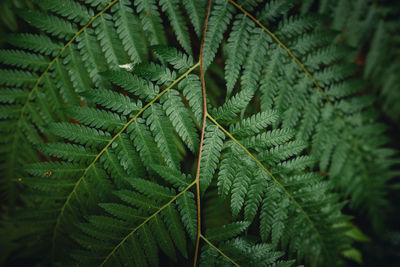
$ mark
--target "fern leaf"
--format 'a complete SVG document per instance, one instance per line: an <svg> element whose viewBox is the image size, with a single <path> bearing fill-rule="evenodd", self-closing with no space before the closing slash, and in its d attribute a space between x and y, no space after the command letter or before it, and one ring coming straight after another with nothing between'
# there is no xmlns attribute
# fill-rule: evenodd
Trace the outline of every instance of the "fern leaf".
<svg viewBox="0 0 400 267"><path fill-rule="evenodd" d="M174 242L174 243L183 256L186 258L188 257L187 253L186 242L185 234L183 226L180 220L179 215L174 205L169 205L162 213L164 220L167 225L170 234Z"/></svg>
<svg viewBox="0 0 400 267"><path fill-rule="evenodd" d="M143 120L139 118L133 123L131 125L128 129L128 133L130 133L130 137L133 139L135 146L139 153L140 157L143 162L145 166L150 166L153 164L162 164L163 160L160 156L160 152L155 141L154 141L148 128Z"/></svg>
<svg viewBox="0 0 400 267"><path fill-rule="evenodd" d="M49 63L46 58L40 55L33 54L25 52L18 50L0 50L0 61L1 63L13 66L35 70L43 70L47 65Z"/></svg>
<svg viewBox="0 0 400 267"><path fill-rule="evenodd" d="M177 204L181 215L181 219L189 235L189 236L193 242L195 241L197 233L197 221L196 206L193 193L186 191L182 196L177 199Z"/></svg>
<svg viewBox="0 0 400 267"><path fill-rule="evenodd" d="M264 194L267 190L268 186L268 179L269 179L265 172L258 170L260 171L256 171L255 178L254 176L255 181L251 183L251 184L248 190L248 193L245 200L244 208L244 216L245 220L250 222L253 221L253 220L257 213L258 208L260 205L262 201Z"/></svg>
<svg viewBox="0 0 400 267"><path fill-rule="evenodd" d="M221 119L228 122L235 118L237 116L236 114L244 110L254 95L254 91L251 89L244 89L228 100L214 112L212 113L215 113L214 118L217 119Z"/></svg>
<svg viewBox="0 0 400 267"><path fill-rule="evenodd" d="M143 113L151 130L155 137L155 140L168 166L175 169L180 170L179 161L177 155L177 151L172 140L173 140L173 133L172 126L164 114L159 104L154 104Z"/></svg>
<svg viewBox="0 0 400 267"><path fill-rule="evenodd" d="M176 255L174 246L165 226L164 222L157 216L156 217L152 219L149 223L152 230L155 234L155 238L160 245L160 249L174 261L176 261Z"/></svg>
<svg viewBox="0 0 400 267"><path fill-rule="evenodd" d="M244 66L243 74L241 77L241 87L247 89L255 91L258 87L257 84L260 77L262 64L266 53L268 41L267 40L267 36L263 30L258 28L252 28L254 29L249 29L250 33L249 47L247 57Z"/></svg>
<svg viewBox="0 0 400 267"><path fill-rule="evenodd" d="M197 124L202 121L203 113L203 108L201 84L199 78L195 75L190 74L178 84L179 88L179 89L183 90L183 93L185 97L188 101L197 121Z"/></svg>
<svg viewBox="0 0 400 267"><path fill-rule="evenodd" d="M189 0L182 0L182 3L186 10L187 14L188 14L196 33L198 37L200 37L202 28L200 27L203 25L205 14L204 9L205 11L205 2L203 1Z"/></svg>
<svg viewBox="0 0 400 267"><path fill-rule="evenodd" d="M75 24L72 24L68 21L55 16L46 14L41 12L29 9L29 10L20 9L16 12L20 17L33 26L38 28L55 36L64 39L69 39L77 32L77 28Z"/></svg>
<svg viewBox="0 0 400 267"><path fill-rule="evenodd" d="M29 93L25 90L23 90L15 88L3 88L1 89L0 102L3 103L11 104L14 103L22 103L26 98L28 94Z"/></svg>
<svg viewBox="0 0 400 267"><path fill-rule="evenodd" d="M124 47L131 59L134 64L142 62L147 56L146 45L142 38L143 36L140 30L140 23L138 19L134 14L132 9L129 6L129 1L119 1L112 7L112 11L115 13L114 17L115 25L117 29L117 32L121 40Z"/></svg>
<svg viewBox="0 0 400 267"><path fill-rule="evenodd" d="M153 0L139 0L134 3L136 7L137 13L139 13L142 24L143 29L148 35L149 40L151 45L166 44L166 38L164 32L162 31L162 27L160 15L157 9L157 7Z"/></svg>
<svg viewBox="0 0 400 267"><path fill-rule="evenodd" d="M172 124L176 131L183 141L190 149L194 154L198 149L199 139L196 130L195 126L192 120L187 113L187 110L182 102L178 92L175 90L171 89L162 96L161 100L163 108L170 120Z"/></svg>
<svg viewBox="0 0 400 267"><path fill-rule="evenodd" d="M162 199L167 200L171 198L175 195L173 191L167 188L146 180L134 178L129 180L130 183L133 188L145 195L156 200L161 198Z"/></svg>
<svg viewBox="0 0 400 267"><path fill-rule="evenodd" d="M72 0L67 0L60 4L60 2L56 0L46 0L44 1L34 0L34 2L42 7L47 10L50 10L68 19L81 24L81 25L85 25L90 19L94 14L92 10L87 8L79 3Z"/></svg>
<svg viewBox="0 0 400 267"><path fill-rule="evenodd" d="M134 102L128 97L122 94L117 93L110 90L102 89L95 90L88 90L82 94L87 97L96 103L104 107L116 112L122 113L122 115L134 114L138 112L142 108L142 104L140 101Z"/></svg>
<svg viewBox="0 0 400 267"><path fill-rule="evenodd" d="M165 12L169 18L170 22L179 42L186 52L187 54L192 55L190 39L188 29L185 21L184 18L177 7L180 1L176 0L160 0L160 4L162 8L163 12Z"/></svg>
<svg viewBox="0 0 400 267"><path fill-rule="evenodd" d="M121 64L123 64L127 62L124 52L122 44L119 39L116 33L113 29L112 17L108 14L102 14L98 19L94 21L93 26L95 30L96 35L106 59L108 63L112 68L116 68Z"/></svg>
<svg viewBox="0 0 400 267"><path fill-rule="evenodd" d="M180 72L184 72L191 68L193 65L193 60L192 56L188 56L185 54L174 48L159 45L157 46L153 46L152 49L157 56L163 61L165 61L171 64L174 68Z"/></svg>
<svg viewBox="0 0 400 267"><path fill-rule="evenodd" d="M135 148L129 138L126 134L121 134L116 140L116 141L113 145L113 149L115 149L116 153L121 165L128 174L129 175L134 175L140 177L145 176L145 171L138 154Z"/></svg>
<svg viewBox="0 0 400 267"><path fill-rule="evenodd" d="M108 78L112 82L117 85L120 86L129 92L131 92L141 97L145 98L149 100L153 99L158 93L159 89L149 82L135 75L133 75L125 71L109 71L105 73L104 72L104 76Z"/></svg>
<svg viewBox="0 0 400 267"><path fill-rule="evenodd" d="M0 69L0 84L8 86L14 86L31 85L35 83L38 77L37 75L27 71L11 70Z"/></svg>
<svg viewBox="0 0 400 267"><path fill-rule="evenodd" d="M248 50L248 41L249 37L250 25L249 21L246 15L237 15L234 21L233 27L228 39L227 50L227 58L225 66L225 78L227 82L227 87L226 98L229 98L236 82L238 78L240 69L244 61L245 56Z"/></svg>
<svg viewBox="0 0 400 267"><path fill-rule="evenodd" d="M57 42L46 36L42 35L23 33L25 34L11 34L4 36L4 40L16 47L18 47L36 52L42 53L46 55L55 55L59 52L62 47L61 43Z"/></svg>
<svg viewBox="0 0 400 267"><path fill-rule="evenodd" d="M223 144L223 140L225 137L224 133L214 125L207 125L205 134L204 139L204 143L202 153L202 157L200 162L201 166L199 179L200 183L201 192L205 192L210 184L213 177L213 174L216 170Z"/></svg>
<svg viewBox="0 0 400 267"><path fill-rule="evenodd" d="M103 146L111 139L111 135L106 132L92 128L86 127L81 125L69 123L56 123L51 126L51 131L56 135L64 138L69 140L77 142L83 145L88 145L94 147L98 147Z"/></svg>
<svg viewBox="0 0 400 267"><path fill-rule="evenodd" d="M106 87L107 89L107 84L99 74L107 69L107 63L105 60L101 60L104 58L101 52L100 45L95 37L92 29L88 29L77 37L78 44L78 48L82 57L82 60L91 78L95 84L99 87Z"/></svg>
<svg viewBox="0 0 400 267"><path fill-rule="evenodd" d="M209 20L206 34L204 43L203 58L203 68L206 70L214 58L217 51L220 43L223 37L223 33L226 31L228 23L231 19L232 15L232 6L227 1L217 0L211 12Z"/></svg>
<svg viewBox="0 0 400 267"><path fill-rule="evenodd" d="M265 129L269 125L274 124L277 120L278 116L277 112L272 110L268 110L254 115L248 118L244 119L240 122L231 125L229 130L231 134L241 137L246 137L254 135L259 133Z"/></svg>
<svg viewBox="0 0 400 267"><path fill-rule="evenodd" d="M76 161L84 163L90 162L96 157L97 153L88 149L83 146L73 144L63 143L48 143L39 147L39 150L43 153L47 155L52 156L74 162Z"/></svg>
<svg viewBox="0 0 400 267"><path fill-rule="evenodd" d="M140 239L143 243L143 246L145 250L145 252L149 260L150 265L155 266L159 266L158 261L159 263L158 254L158 248L151 231L148 226L144 225L140 230L139 228L139 235Z"/></svg>
<svg viewBox="0 0 400 267"><path fill-rule="evenodd" d="M175 187L183 189L187 187L191 181L191 176L189 175L187 176L176 170L165 166L157 165L152 165L152 168L164 179L168 182L175 186Z"/></svg>
<svg viewBox="0 0 400 267"><path fill-rule="evenodd" d="M112 132L118 132L126 123L126 118L115 113L109 112L104 110L100 110L93 108L73 107L75 108L70 108L66 111L71 115L71 117L77 120L84 125Z"/></svg>
<svg viewBox="0 0 400 267"><path fill-rule="evenodd" d="M206 235L209 240L218 241L222 241L230 239L236 236L247 229L249 227L250 223L246 221L238 221L231 224L225 225L221 227L213 229L208 229Z"/></svg>

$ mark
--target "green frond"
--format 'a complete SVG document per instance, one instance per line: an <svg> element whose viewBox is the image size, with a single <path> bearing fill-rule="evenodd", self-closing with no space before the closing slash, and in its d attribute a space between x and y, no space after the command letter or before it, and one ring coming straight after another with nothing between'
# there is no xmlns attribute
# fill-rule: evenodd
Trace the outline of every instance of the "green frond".
<svg viewBox="0 0 400 267"><path fill-rule="evenodd" d="M257 213L259 207L262 202L264 195L268 188L268 175L264 172L260 170L258 170L255 175L254 180L251 184L248 190L247 196L245 200L244 207L244 217L246 221L252 222Z"/></svg>
<svg viewBox="0 0 400 267"><path fill-rule="evenodd" d="M74 86L69 76L68 71L69 70L65 69L64 64L60 59L58 59L53 66L53 71L51 74L54 81L56 81L56 85L59 89L62 97L65 103L76 106L80 105L79 104L79 97L77 93L78 92L75 92Z"/></svg>
<svg viewBox="0 0 400 267"><path fill-rule="evenodd" d="M179 2L178 0L160 0L159 3L162 7L162 11L166 13L179 43L183 47L187 54L192 55L190 38L187 25L183 16L178 8Z"/></svg>
<svg viewBox="0 0 400 267"><path fill-rule="evenodd" d="M272 110L268 110L254 115L248 118L246 118L237 123L230 125L229 132L234 135L242 138L254 135L259 133L264 130L267 126L275 123L278 117L278 113Z"/></svg>
<svg viewBox="0 0 400 267"><path fill-rule="evenodd" d="M82 168L80 164L65 162L39 162L41 163L36 163L26 167L25 170L29 173L35 176L44 177L61 178L74 176L83 172L84 168Z"/></svg>
<svg viewBox="0 0 400 267"><path fill-rule="evenodd" d="M177 199L177 204L181 215L181 219L187 231L189 236L193 242L195 241L197 233L197 221L196 206L193 193L186 191L181 197Z"/></svg>
<svg viewBox="0 0 400 267"><path fill-rule="evenodd" d="M173 66L174 68L180 72L184 72L191 68L194 65L192 56L189 55L189 56L172 47L162 46L163 45L159 45L155 46L152 46L152 49L155 54L163 61L167 62Z"/></svg>
<svg viewBox="0 0 400 267"><path fill-rule="evenodd" d="M43 35L25 33L23 34L9 34L4 37L5 41L11 44L16 47L18 47L47 55L54 55L58 53L62 47L61 43L53 40L47 36Z"/></svg>
<svg viewBox="0 0 400 267"><path fill-rule="evenodd" d="M189 175L182 174L182 173L174 169L170 168L166 166L156 165L152 165L152 168L165 180L170 183L174 186L178 188L184 189L186 187L191 183L192 177Z"/></svg>
<svg viewBox="0 0 400 267"><path fill-rule="evenodd" d="M263 148L274 146L285 143L286 142L291 139L294 135L294 131L290 129L277 129L265 132L264 132L255 136L249 137L245 139L244 138L242 143L245 147L254 148L258 147Z"/></svg>
<svg viewBox="0 0 400 267"><path fill-rule="evenodd" d="M109 80L115 84L121 87L127 91L133 93L138 96L150 100L156 96L159 91L159 89L150 82L143 79L126 71L120 70L112 70L105 73L104 72L104 76Z"/></svg>
<svg viewBox="0 0 400 267"><path fill-rule="evenodd" d="M190 107L194 114L197 121L197 126L202 121L203 113L203 103L202 96L201 83L199 77L195 75L191 74L190 74L184 78L178 85L180 90L182 90L183 94L188 101Z"/></svg>
<svg viewBox="0 0 400 267"><path fill-rule="evenodd" d="M218 174L218 188L219 194L223 196L221 197L226 197L229 193L233 183L234 178L236 174L235 169L236 168L239 161L237 160L239 160L236 156L232 151L230 147L229 150L222 154L222 158L221 163Z"/></svg>
<svg viewBox="0 0 400 267"><path fill-rule="evenodd" d="M163 44L161 45L167 44L165 34L162 30L162 22L156 5L154 0L139 0L134 3L135 4L137 13L139 13L142 24L143 29L146 33L149 39L151 45Z"/></svg>
<svg viewBox="0 0 400 267"><path fill-rule="evenodd" d="M213 114L216 119L220 119L228 122L235 118L237 115L237 113L242 112L247 106L254 95L254 90L250 89L252 88L248 88L242 90L228 100L221 106L213 112Z"/></svg>
<svg viewBox="0 0 400 267"><path fill-rule="evenodd" d="M374 5L368 1L286 0L212 0L203 44L203 28L208 1L180 0L64 0L19 0L2 4L5 22L15 15L10 7L22 3L14 12L29 24L28 33L5 34L3 48L0 52L0 134L0 182L1 212L0 233L5 236L7 248L0 257L0 265L19 265L24 262L40 265L91 266L137 266L186 265L197 255L199 266L288 266L303 264L309 266L345 266L357 240L348 232L358 227L348 224L351 217L363 222L362 229L380 236L385 216L391 215L390 206L399 162L390 137L394 130L381 121L396 118L399 63L396 48L400 42L396 34L399 10L387 2ZM18 32L7 23L5 32ZM205 81L204 96L201 80ZM208 118L203 126L203 114ZM200 238L198 249L194 246Z"/></svg>
<svg viewBox="0 0 400 267"><path fill-rule="evenodd" d="M162 212L163 218L175 245L184 257L186 258L188 257L187 252L186 243L186 239L185 235L184 228L180 219L179 213L176 211L176 207L172 204L171 204Z"/></svg>
<svg viewBox="0 0 400 267"><path fill-rule="evenodd" d="M171 124L164 113L160 104L154 104L150 107L144 112L144 116L146 119L147 125L149 125L150 129L154 136L156 142L167 165L172 168L179 170L180 168L178 155L176 147L173 141L174 137L174 133Z"/></svg>
<svg viewBox="0 0 400 267"><path fill-rule="evenodd" d="M48 15L48 14L30 9L24 10L26 9L19 9L16 14L33 26L38 28L43 31L53 35L62 39L70 39L77 31L77 25L73 24L68 21L53 15Z"/></svg>
<svg viewBox="0 0 400 267"><path fill-rule="evenodd" d="M91 100L95 103L116 112L122 113L122 115L131 115L138 112L142 108L142 104L140 101L134 102L127 96L110 90L104 89L98 89L94 90L88 90L81 94Z"/></svg>
<svg viewBox="0 0 400 267"><path fill-rule="evenodd" d="M248 19L245 15L240 14L236 16L236 17L233 23L233 27L228 39L227 48L227 58L225 66L225 78L227 82L227 87L226 98L229 98L239 76L240 69L244 62L245 56L249 48L248 46L250 27L251 25Z"/></svg>
<svg viewBox="0 0 400 267"><path fill-rule="evenodd" d="M134 144L140 155L140 159L141 159L145 166L150 166L153 164L163 164L163 158L159 155L161 154L146 124L145 125L145 121L139 118L133 123L131 125L128 129L128 133L130 134L130 138L133 140Z"/></svg>
<svg viewBox="0 0 400 267"><path fill-rule="evenodd" d="M59 123L55 123L51 125L50 130L56 135L69 140L74 141L83 145L88 145L94 147L102 147L111 139L111 135L107 132L102 131L94 128L87 127L77 124L63 122Z"/></svg>
<svg viewBox="0 0 400 267"><path fill-rule="evenodd" d="M28 91L20 89L14 88L3 88L1 89L0 102L3 103L9 104L16 103L21 103L25 100L28 95Z"/></svg>
<svg viewBox="0 0 400 267"><path fill-rule="evenodd" d="M115 113L104 110L99 110L94 108L80 107L72 107L67 109L67 113L73 118L83 124L94 128L101 129L112 132L118 132L127 122L126 118Z"/></svg>
<svg viewBox="0 0 400 267"><path fill-rule="evenodd" d="M113 148L116 152L118 158L120 162L120 164L128 174L128 175L141 177L145 175L144 167L134 146L132 142L126 134L121 134L116 140L113 144Z"/></svg>
<svg viewBox="0 0 400 267"><path fill-rule="evenodd" d="M134 64L142 62L147 56L146 45L143 38L143 34L140 28L140 22L129 5L129 1L124 0L120 0L110 9L114 12L115 16L114 15L115 27L117 28L117 32L122 42L124 48L127 53Z"/></svg>
<svg viewBox="0 0 400 267"><path fill-rule="evenodd" d="M92 83L81 59L80 55L76 49L75 45L70 45L66 51L66 55L64 59L64 63L67 69L75 92L80 93L89 89Z"/></svg>
<svg viewBox="0 0 400 267"><path fill-rule="evenodd" d="M93 150L87 149L83 146L74 144L64 143L50 143L39 146L39 150L46 155L55 157L69 161L74 162L78 162L87 163L92 161L96 157L97 153Z"/></svg>
<svg viewBox="0 0 400 267"><path fill-rule="evenodd" d="M307 15L305 16L292 16L288 19L284 19L279 25L277 35L280 37L291 38L301 34L306 31L311 29L317 25L318 21L317 16L313 15Z"/></svg>
<svg viewBox="0 0 400 267"><path fill-rule="evenodd" d="M181 0L182 4L186 10L187 15L188 14L197 36L200 37L202 32L202 28L201 28L204 22L205 12L204 13L205 7L205 1L189 0Z"/></svg>
<svg viewBox="0 0 400 267"><path fill-rule="evenodd" d="M99 10L101 10L105 8L109 3L109 1L107 0L84 0L84 2L90 5L90 6L95 7Z"/></svg>
<svg viewBox="0 0 400 267"><path fill-rule="evenodd" d="M251 27L249 30L250 34L250 38L248 46L248 53L247 53L243 68L243 73L241 77L241 88L248 90L255 91L258 87L258 81L260 77L262 67L265 55L267 51L268 45L268 36L262 29L258 28Z"/></svg>
<svg viewBox="0 0 400 267"><path fill-rule="evenodd" d="M207 238L211 241L223 241L228 240L238 235L244 231L249 227L250 223L246 221L237 221L231 224L225 225L221 227L212 229L212 228L208 229L206 233Z"/></svg>
<svg viewBox="0 0 400 267"><path fill-rule="evenodd" d="M77 44L84 65L89 74L90 77L96 85L101 88L107 87L107 84L99 74L107 69L107 63L102 53L99 43L94 35L96 35L92 29L88 29L77 37L78 45Z"/></svg>
<svg viewBox="0 0 400 267"><path fill-rule="evenodd" d="M0 61L1 63L13 66L35 70L43 70L47 65L49 63L47 59L43 56L25 52L20 50L0 50Z"/></svg>
<svg viewBox="0 0 400 267"><path fill-rule="evenodd" d="M210 124L206 126L204 138L204 143L202 153L202 157L200 163L201 166L199 178L200 187L202 192L205 192L211 182L218 163L223 144L223 141L225 137L224 133L216 126Z"/></svg>
<svg viewBox="0 0 400 267"><path fill-rule="evenodd" d="M38 77L37 75L27 71L17 70L11 70L1 69L0 72L0 83L1 85L12 86L21 86L25 85L28 86L33 85L36 81Z"/></svg>
<svg viewBox="0 0 400 267"><path fill-rule="evenodd" d="M212 9L208 23L208 25L204 43L203 58L203 68L206 70L209 66L213 60L216 54L224 33L227 29L228 24L232 16L233 8L228 1L218 0L213 4Z"/></svg>
<svg viewBox="0 0 400 267"><path fill-rule="evenodd" d="M134 188L138 191L147 196L154 199L154 200L161 199L167 200L171 198L175 195L173 191L167 188L146 180L134 178L129 180L130 184Z"/></svg>
<svg viewBox="0 0 400 267"><path fill-rule="evenodd" d="M259 20L266 23L268 25L275 21L276 21L276 19L285 14L292 8L295 3L295 0L272 0L265 4L263 10L258 13L260 13L258 17Z"/></svg>
<svg viewBox="0 0 400 267"><path fill-rule="evenodd" d="M94 14L93 10L87 8L83 5L72 0L67 0L61 3L56 0L47 0L43 1L35 0L33 1L44 9L52 11L59 15L64 17L68 19L81 24L81 25L85 25L90 19Z"/></svg>
<svg viewBox="0 0 400 267"><path fill-rule="evenodd" d="M95 33L108 64L114 69L115 69L121 64L127 63L127 59L124 51L123 46L117 34L114 29L114 24L113 24L111 15L107 14L102 14L98 19L94 21L93 26L95 29Z"/></svg>
<svg viewBox="0 0 400 267"><path fill-rule="evenodd" d="M163 108L166 114L169 118L172 124L176 131L183 141L189 148L193 153L197 152L199 144L199 138L194 124L187 111L187 109L184 105L178 91L171 89L162 96L161 100Z"/></svg>
<svg viewBox="0 0 400 267"><path fill-rule="evenodd" d="M133 71L136 74L148 80L155 82L159 85L164 85L166 86L173 82L176 78L176 73L168 68L165 67L159 64L153 63L144 63L134 66Z"/></svg>

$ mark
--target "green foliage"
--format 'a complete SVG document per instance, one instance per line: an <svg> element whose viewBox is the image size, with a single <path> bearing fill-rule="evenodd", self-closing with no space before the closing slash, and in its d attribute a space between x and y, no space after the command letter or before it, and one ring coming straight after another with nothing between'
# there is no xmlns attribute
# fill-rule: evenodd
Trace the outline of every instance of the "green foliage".
<svg viewBox="0 0 400 267"><path fill-rule="evenodd" d="M380 225L389 202L384 196L395 175L396 152L387 145L386 126L378 121L379 113L374 109L375 97L367 91L367 84L358 77L359 69L348 61L354 50L333 42L336 33L324 28L319 17L308 11L314 1L242 1L238 3L267 27L267 31L228 0L213 0L204 42L203 62L206 84L204 97L197 63L206 13L206 1L150 0L93 0L77 1L35 0L34 8L17 10L18 15L35 28L31 33L5 35L4 40L11 46L0 50L0 76L1 188L5 203L1 229L21 229L19 236L11 230L6 241L13 244L0 259L10 265L32 260L39 265L84 266L157 266L165 264L186 265L193 261L196 238L200 238L199 261L200 266L246 266L341 265L345 263L343 255L358 255L348 234L350 217L364 211L375 226ZM365 72L369 78L379 72L373 67L385 29L381 23L368 56ZM363 36L346 34L350 44L359 45ZM356 21L363 4L357 0L359 10L349 15L349 23ZM330 10L334 5L320 6L320 14ZM334 14L348 5L340 0ZM334 18L335 29L344 26ZM202 134L203 114L207 120ZM203 96L208 110L204 115Z"/></svg>

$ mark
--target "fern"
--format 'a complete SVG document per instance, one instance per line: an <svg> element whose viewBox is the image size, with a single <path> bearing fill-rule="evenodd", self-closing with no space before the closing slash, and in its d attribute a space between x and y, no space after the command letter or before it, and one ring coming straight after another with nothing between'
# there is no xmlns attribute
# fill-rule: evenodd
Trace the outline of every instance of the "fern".
<svg viewBox="0 0 400 267"><path fill-rule="evenodd" d="M385 195L393 177L395 151L387 147L386 128L376 119L379 115L373 108L375 96L367 92L365 83L356 77L358 68L346 60L354 50L332 42L336 33L324 28L319 17L308 11L313 1L239 1L227 0L205 1L101 0L35 1L40 8L17 10L17 14L34 28L31 33L5 35L10 46L0 51L0 93L2 191L7 202L2 220L2 231L11 227L22 230L20 236L8 235L6 240L25 252L9 251L13 255L47 265L156 266L165 264L184 265L193 261L203 266L292 266L299 263L314 266L344 264L344 257L355 251L349 225L350 216L366 211L378 226L383 210L389 205ZM366 74L373 73L372 63L367 63ZM7 255L4 264L17 263ZM348 20L354 22L359 14L354 13ZM352 44L362 42L353 35ZM320 12L333 6L320 7Z"/></svg>

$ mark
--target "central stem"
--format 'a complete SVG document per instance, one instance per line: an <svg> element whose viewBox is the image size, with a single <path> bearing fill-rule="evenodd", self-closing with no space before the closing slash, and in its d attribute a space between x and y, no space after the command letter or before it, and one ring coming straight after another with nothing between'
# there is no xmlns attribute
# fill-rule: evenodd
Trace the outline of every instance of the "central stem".
<svg viewBox="0 0 400 267"><path fill-rule="evenodd" d="M204 43L207 29L207 25L211 7L211 1L213 0L208 0L207 10L205 19L204 23L203 32L200 49L199 61L200 67L200 75L202 87L203 105L203 114L201 135L199 151L197 168L196 173L196 184L197 206L197 235L195 248L194 263L194 267L196 267L198 255L200 238L201 236L201 216L200 193L200 184L199 180L200 176L200 170L202 151L204 141L204 137L206 122L207 114L206 91L204 74L203 65L203 57Z"/></svg>

